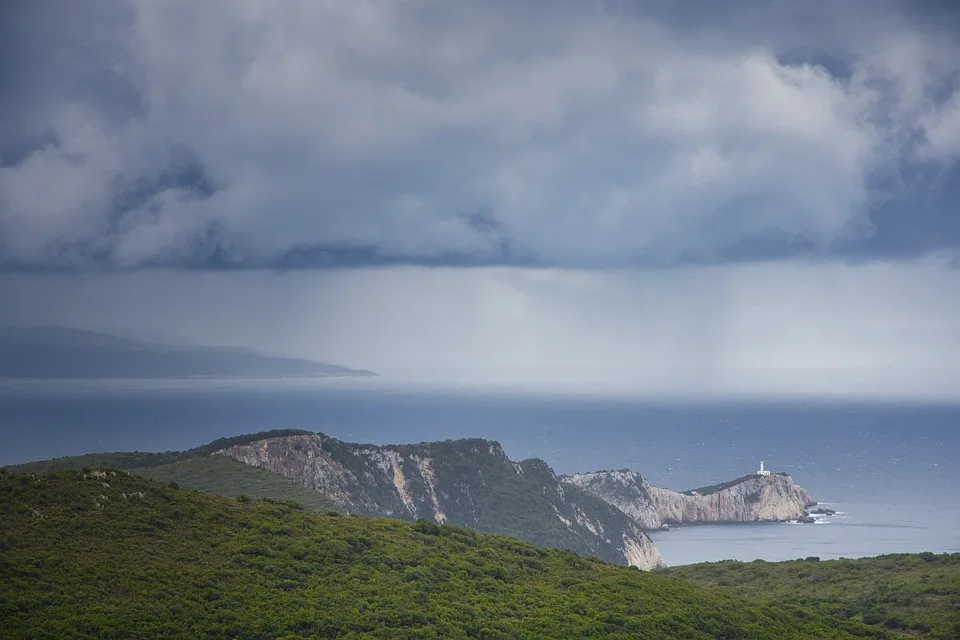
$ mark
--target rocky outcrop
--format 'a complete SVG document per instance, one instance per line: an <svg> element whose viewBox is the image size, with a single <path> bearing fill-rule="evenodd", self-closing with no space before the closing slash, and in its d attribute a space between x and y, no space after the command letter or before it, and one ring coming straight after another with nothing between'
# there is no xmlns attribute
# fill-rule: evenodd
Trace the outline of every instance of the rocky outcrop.
<svg viewBox="0 0 960 640"><path fill-rule="evenodd" d="M658 550L640 526L631 518L615 507L575 487L564 485L550 467L540 459L529 459L516 465L519 472L537 491L549 505L553 512L570 533L598 540L600 553L594 551L593 555L604 557L605 549L612 548L615 556L613 561L644 569L649 569L664 566L664 562Z"/></svg>
<svg viewBox="0 0 960 640"><path fill-rule="evenodd" d="M678 492L654 486L636 472L622 470L593 472L564 477L564 482L604 500L627 514L645 529L656 529L665 524L687 524L776 521L794 520L805 516L807 507L817 503L786 474L752 475L719 485L683 492Z"/></svg>
<svg viewBox="0 0 960 640"><path fill-rule="evenodd" d="M319 434L298 434L233 444L215 453L286 476L322 494L349 513L396 517L408 520L424 518L437 522L467 526L479 531L509 535L543 546L567 548L613 562L649 569L663 565L661 556L640 525L613 505L573 485L564 484L542 460L510 461L498 443L478 439L404 445L379 446L347 443Z"/></svg>
<svg viewBox="0 0 960 640"><path fill-rule="evenodd" d="M564 483L578 488L605 501L619 509L629 516L644 529L659 529L663 521L651 496L652 486L637 472L625 469L617 471L602 471L577 474L560 478Z"/></svg>

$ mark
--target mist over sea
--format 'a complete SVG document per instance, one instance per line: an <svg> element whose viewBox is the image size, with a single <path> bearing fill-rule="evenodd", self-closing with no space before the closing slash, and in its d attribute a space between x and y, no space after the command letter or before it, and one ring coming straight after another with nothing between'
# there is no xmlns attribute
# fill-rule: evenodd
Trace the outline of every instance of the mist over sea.
<svg viewBox="0 0 960 640"><path fill-rule="evenodd" d="M960 552L960 405L825 401L653 401L627 398L472 390L413 391L370 380L267 381L0 381L0 465L98 451L186 449L225 436L276 428L302 428L355 442L398 443L479 436L500 441L512 459L541 457L559 473L622 468L635 469L660 486L683 490L728 480L754 472L762 457L769 469L791 473L795 481L838 514L817 525L771 524L687 526L652 535L669 565L726 558L779 560L816 555L824 559L919 551Z"/></svg>

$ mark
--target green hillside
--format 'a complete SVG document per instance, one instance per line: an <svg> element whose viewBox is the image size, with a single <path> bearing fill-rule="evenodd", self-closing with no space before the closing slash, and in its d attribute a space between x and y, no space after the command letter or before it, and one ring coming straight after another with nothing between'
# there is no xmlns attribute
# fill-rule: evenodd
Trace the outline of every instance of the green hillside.
<svg viewBox="0 0 960 640"><path fill-rule="evenodd" d="M134 469L150 468L206 456L226 447L248 443L267 438L294 435L312 434L308 431L293 429L281 429L261 432L217 439L205 445L182 451L150 452L111 452L84 454L30 462L4 467L7 471L29 473L34 473L58 470L71 470L75 471L87 468Z"/></svg>
<svg viewBox="0 0 960 640"><path fill-rule="evenodd" d="M663 574L724 591L771 602L801 605L813 611L845 620L854 619L896 630L914 637L949 639L960 638L960 554L924 554L889 555L872 558L819 561L815 559L771 563L760 561L746 563L731 561L682 566L661 570Z"/></svg>
<svg viewBox="0 0 960 640"><path fill-rule="evenodd" d="M195 458L144 469L132 469L131 472L162 482L172 483L180 488L204 491L230 497L246 496L255 499L291 500L299 503L307 510L319 512L340 511L338 507L315 491L278 474L248 465L220 455Z"/></svg>
<svg viewBox="0 0 960 640"><path fill-rule="evenodd" d="M173 488L123 471L16 474L0 471L0 626L6 638L550 638L823 638L888 637L884 631L852 622L836 621L793 607L756 604L676 580L579 557L569 551L545 550L510 538L478 534L462 528L390 519L316 515L288 502L256 502Z"/></svg>

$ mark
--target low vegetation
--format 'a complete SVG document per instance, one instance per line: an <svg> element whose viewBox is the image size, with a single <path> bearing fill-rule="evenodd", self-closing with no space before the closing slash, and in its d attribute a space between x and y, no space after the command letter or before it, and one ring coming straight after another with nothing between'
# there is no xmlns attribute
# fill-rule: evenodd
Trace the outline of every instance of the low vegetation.
<svg viewBox="0 0 960 640"><path fill-rule="evenodd" d="M738 485L749 480L758 478L755 474L750 474L736 479L713 485L698 488L682 492L686 495L710 495ZM785 473L779 472L770 475L785 476L789 475Z"/></svg>
<svg viewBox="0 0 960 640"><path fill-rule="evenodd" d="M820 561L816 558L787 562L742 562L730 561L676 567L662 570L662 574L683 579L704 586L777 604L799 605L809 610L843 620L855 620L897 631L915 637L945 639L960 639L960 554L941 554L923 553L888 555L872 558Z"/></svg>
<svg viewBox="0 0 960 640"><path fill-rule="evenodd" d="M307 510L324 513L330 511L341 511L334 503L326 499L319 493L283 476L218 455L185 460L155 467L131 470L131 472L184 489L190 489L208 492L230 497L246 496L253 499L291 500L300 504Z"/></svg>
<svg viewBox="0 0 960 640"><path fill-rule="evenodd" d="M294 502L236 499L180 489L119 470L89 470L35 474L0 473L0 628L5 638L487 638L814 638L891 637L887 631L854 621L838 620L803 608L751 602L689 583L580 557L569 551L541 549L517 540L424 521L407 523L392 519L321 515L307 512Z"/></svg>
<svg viewBox="0 0 960 640"><path fill-rule="evenodd" d="M151 452L109 452L78 455L31 462L5 467L8 471L28 473L33 473L58 470L78 470L87 468L134 469L151 468L203 457L230 446L246 444L267 438L294 435L306 435L312 432L296 429L273 430L218 439L204 445L183 451Z"/></svg>

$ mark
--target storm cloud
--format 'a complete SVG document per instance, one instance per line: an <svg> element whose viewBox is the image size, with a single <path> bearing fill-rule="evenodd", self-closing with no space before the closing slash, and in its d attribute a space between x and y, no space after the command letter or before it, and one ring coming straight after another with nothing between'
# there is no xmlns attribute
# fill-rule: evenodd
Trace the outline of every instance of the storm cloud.
<svg viewBox="0 0 960 640"><path fill-rule="evenodd" d="M483 2L291 0L166 0L161 2L13 0L0 9L0 265L9 270L354 266L391 264L610 267L805 258L854 260L955 253L960 241L957 205L960 189L960 25L953 3L874 1L685 3L683 12L669 2Z"/></svg>

